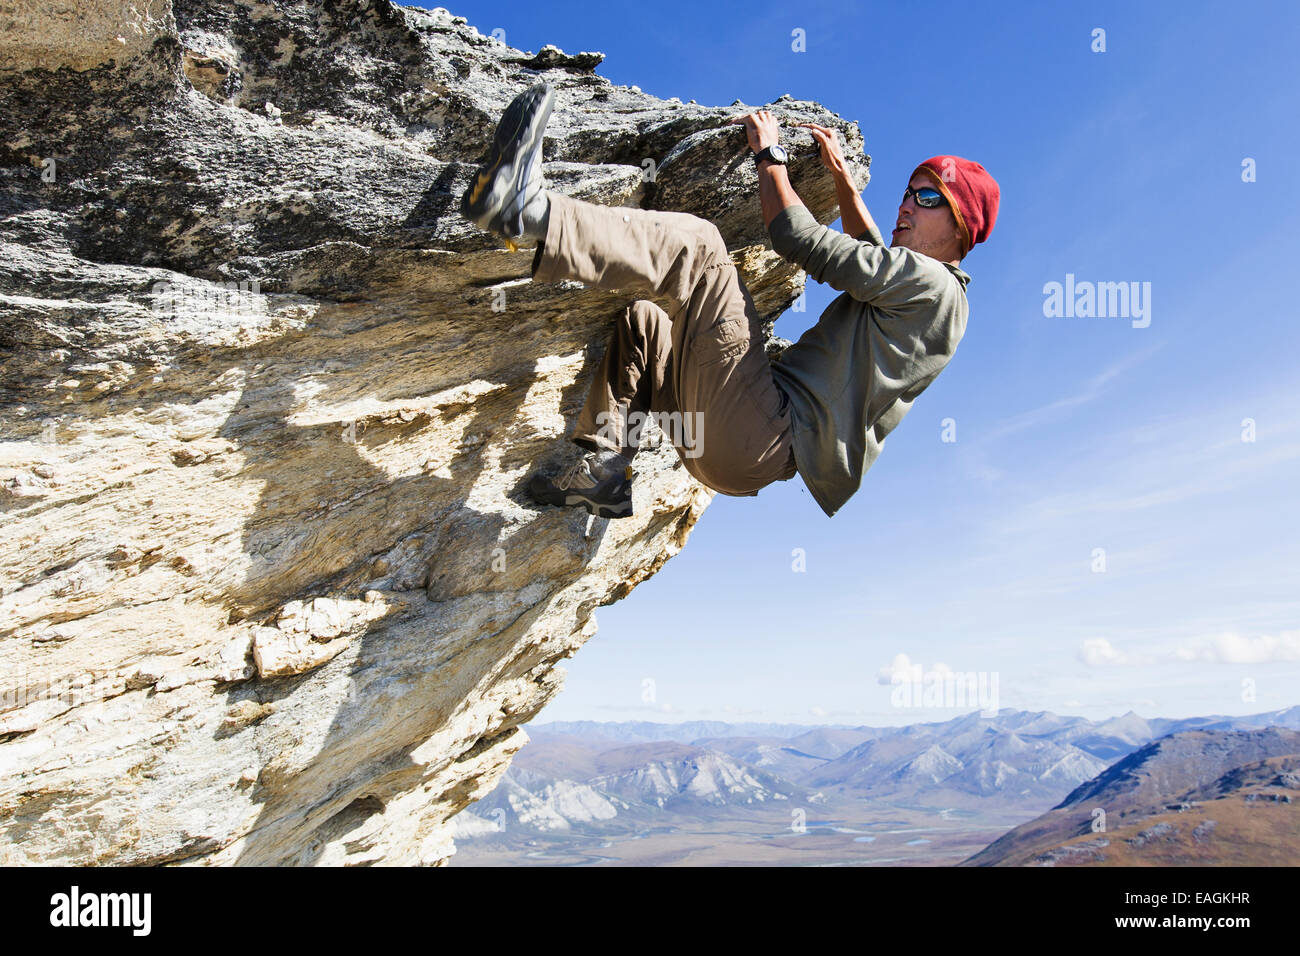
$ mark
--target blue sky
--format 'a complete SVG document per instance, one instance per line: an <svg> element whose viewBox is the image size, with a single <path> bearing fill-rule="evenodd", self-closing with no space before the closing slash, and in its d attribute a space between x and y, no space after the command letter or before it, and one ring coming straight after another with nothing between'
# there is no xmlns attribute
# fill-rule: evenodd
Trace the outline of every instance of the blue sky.
<svg viewBox="0 0 1300 956"><path fill-rule="evenodd" d="M891 223L910 170L924 157L949 152L981 161L1000 182L1003 200L993 237L968 255L970 322L953 360L891 436L856 496L829 520L796 478L744 499L717 496L681 553L624 601L598 612L599 632L569 664L566 686L543 720L762 720L885 725L940 720L974 707L895 707L888 676L903 665L996 675L998 706L1105 717L1135 710L1147 717L1258 713L1300 703L1300 338L1296 286L1300 82L1293 67L1300 13L1293 3L1241 5L1182 3L890 3L460 3L448 7L486 34L499 27L514 48L605 52L598 74L662 98L765 106L784 94L817 101L860 125L874 163L864 201L880 224ZM1044 285L1076 281L1150 283L1150 319L1046 317ZM796 340L838 293L809 281L806 312L781 317L776 332ZM806 53L791 50L793 30L805 31ZM1245 159L1254 159L1256 182L1242 182ZM1105 52L1093 52L1095 28L1105 29ZM795 548L805 553L806 571L792 570ZM956 441L944 441L943 419L954 421Z"/></svg>

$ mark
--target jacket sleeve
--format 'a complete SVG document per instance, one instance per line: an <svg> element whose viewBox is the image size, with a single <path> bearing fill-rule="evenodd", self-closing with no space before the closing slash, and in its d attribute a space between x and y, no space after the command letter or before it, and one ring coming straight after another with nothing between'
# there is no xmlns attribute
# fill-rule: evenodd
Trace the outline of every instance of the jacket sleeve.
<svg viewBox="0 0 1300 956"><path fill-rule="evenodd" d="M854 237L855 241L864 242L882 246L884 245L883 238L878 229L872 226L862 232L858 235Z"/></svg>
<svg viewBox="0 0 1300 956"><path fill-rule="evenodd" d="M906 249L894 249L870 241L854 239L820 224L803 204L794 204L781 211L769 226L773 250L818 281L878 308L893 311L909 311L911 307L932 307L948 282L946 271L937 261L932 267Z"/></svg>

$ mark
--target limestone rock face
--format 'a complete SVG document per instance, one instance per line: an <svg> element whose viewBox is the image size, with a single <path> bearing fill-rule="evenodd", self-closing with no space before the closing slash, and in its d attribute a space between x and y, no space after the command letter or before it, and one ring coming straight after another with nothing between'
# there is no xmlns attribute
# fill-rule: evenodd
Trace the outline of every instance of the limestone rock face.
<svg viewBox="0 0 1300 956"><path fill-rule="evenodd" d="M517 50L449 14L370 0L3 0L0 4L0 757L0 863L441 864L455 851L446 821L493 787L527 737L522 728L561 688L566 659L595 632L594 608L622 598L680 550L713 494L692 480L663 436L651 434L636 461L635 517L612 522L530 503L523 487L532 470L570 458L567 436L617 314L637 295L529 280L532 247L512 252L456 212L507 101L542 75L559 91L544 147L549 187L598 203L689 211L717 220L761 311L773 319L801 293L803 276L768 250L743 128L724 121L742 110L663 101L597 76L601 53ZM787 130L796 188L821 222L836 216L834 189L805 130ZM866 183L858 129L812 103L782 98L770 107L785 117L839 127Z"/></svg>

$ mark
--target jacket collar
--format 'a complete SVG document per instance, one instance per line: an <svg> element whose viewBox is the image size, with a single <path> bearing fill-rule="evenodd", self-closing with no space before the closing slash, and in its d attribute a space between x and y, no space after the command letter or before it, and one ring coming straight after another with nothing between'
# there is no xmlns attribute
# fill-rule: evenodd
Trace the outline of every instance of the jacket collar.
<svg viewBox="0 0 1300 956"><path fill-rule="evenodd" d="M945 262L943 264L948 270L960 283L964 292L971 280L971 276L960 268L959 266L955 266Z"/></svg>

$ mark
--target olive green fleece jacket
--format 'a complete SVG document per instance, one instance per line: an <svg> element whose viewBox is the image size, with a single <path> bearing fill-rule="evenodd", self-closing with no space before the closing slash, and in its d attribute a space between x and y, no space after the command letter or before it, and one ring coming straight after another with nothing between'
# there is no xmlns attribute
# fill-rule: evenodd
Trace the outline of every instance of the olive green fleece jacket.
<svg viewBox="0 0 1300 956"><path fill-rule="evenodd" d="M908 249L886 247L878 230L872 228L855 239L820 224L803 204L794 204L781 211L768 227L773 249L812 278L842 292L825 310L816 324L771 362L774 379L789 398L796 466L813 497L828 516L833 516L860 487L863 476L879 455L885 439L949 361L965 331L968 309L965 289L971 278L962 269Z"/></svg>

